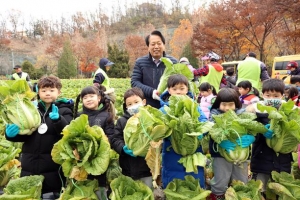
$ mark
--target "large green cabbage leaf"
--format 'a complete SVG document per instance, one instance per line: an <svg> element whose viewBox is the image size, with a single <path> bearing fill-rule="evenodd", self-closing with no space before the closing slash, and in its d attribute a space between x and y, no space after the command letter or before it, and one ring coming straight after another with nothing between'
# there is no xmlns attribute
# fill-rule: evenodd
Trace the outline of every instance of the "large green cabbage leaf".
<svg viewBox="0 0 300 200"><path fill-rule="evenodd" d="M178 179L174 179L169 183L164 191L167 200L204 200L210 195L211 191L207 190L205 190L200 187L199 180L190 175L184 176L184 180Z"/></svg>
<svg viewBox="0 0 300 200"><path fill-rule="evenodd" d="M196 85L192 80L194 79L194 75L193 74L190 70L185 64L179 63L174 64L167 58L162 58L162 63L163 61L166 67L162 76L161 76L159 84L157 88L157 90L161 95L167 88L167 84L168 78L172 75L177 74L181 74L185 76L189 81L189 91L190 91L195 95L196 95L200 92L199 91Z"/></svg>
<svg viewBox="0 0 300 200"><path fill-rule="evenodd" d="M15 199L18 199L15 195L20 195L20 199L23 195L23 197L28 197L25 199L31 199L29 198L36 199L40 199L41 196L42 184L44 177L40 175L34 175L32 176L25 176L17 179L11 180L9 182L3 191L4 191L4 195L0 195L0 199L4 199L10 197L8 196L15 197ZM4 196L3 198L1 197Z"/></svg>
<svg viewBox="0 0 300 200"><path fill-rule="evenodd" d="M82 114L63 129L63 135L62 139L55 143L51 153L53 161L61 165L65 176L70 178L74 178L77 180L84 180L87 178L87 174L100 175L107 171L110 159L110 144L107 137L103 131L99 126L90 127L88 121L88 115Z"/></svg>
<svg viewBox="0 0 300 200"><path fill-rule="evenodd" d="M7 163L16 157L21 151L21 149L14 147L12 142L10 142L6 140L2 137L0 137L0 171L4 170Z"/></svg>
<svg viewBox="0 0 300 200"><path fill-rule="evenodd" d="M182 163L186 169L186 172L192 172L197 173L197 166L205 166L206 157L197 153L195 156L196 150L201 146L201 141L197 137L209 131L214 124L210 122L199 122L200 115L197 103L187 95L175 95L170 97L169 102L169 107L165 106L164 108L168 119L165 123L169 126L172 127L173 131L170 140L173 148L176 153L184 156L180 159L180 163ZM173 123L172 125L168 124L172 121ZM201 159L201 161L198 160Z"/></svg>
<svg viewBox="0 0 300 200"><path fill-rule="evenodd" d="M146 185L143 182L139 181L134 181L132 178L122 175L112 181L110 185L112 192L110 196L110 200L134 200L132 199L154 200L154 196L152 190Z"/></svg>
<svg viewBox="0 0 300 200"><path fill-rule="evenodd" d="M298 179L294 179L294 178L291 174L284 172L279 173L275 171L271 172L273 181L268 184L268 186L273 192L281 197L281 199L288 199L293 200L300 199L300 180Z"/></svg>
<svg viewBox="0 0 300 200"><path fill-rule="evenodd" d="M41 118L39 113L37 109L30 100L37 94L33 93L25 80L17 80L9 84L0 84L0 115L5 124L10 124L12 123L17 125L20 129L19 134L24 135L29 135L38 128L41 122Z"/></svg>
<svg viewBox="0 0 300 200"><path fill-rule="evenodd" d="M239 164L247 160L250 152L249 147L243 148L237 144L236 140L242 136L248 134L255 135L258 133L263 133L267 131L263 124L255 121L256 115L253 113L247 113L245 112L239 115L238 115L232 110L231 110L219 115L214 115L212 116L215 122L214 126L212 128L209 132L212 139L218 144L225 140L229 140L237 145L234 151L230 151L229 153L222 148L217 149L214 151L219 151L222 156L228 161L237 164Z"/></svg>
<svg viewBox="0 0 300 200"><path fill-rule="evenodd" d="M267 145L271 148L276 152L285 154L293 152L297 147L300 142L300 112L299 108L295 107L294 103L291 99L287 102L282 103L278 110L276 108L259 104L257 104L257 108L262 112L266 112L269 114L270 124L270 129L274 131L274 136L270 139L266 139Z"/></svg>
<svg viewBox="0 0 300 200"><path fill-rule="evenodd" d="M232 186L228 188L225 194L225 196L226 200L260 200L262 199L261 190L263 185L261 181L260 180L254 181L256 180L251 180L246 184L240 181L234 181L232 182Z"/></svg>
<svg viewBox="0 0 300 200"><path fill-rule="evenodd" d="M170 127L174 126L175 121L173 120L170 121L169 124L165 124L165 116L157 109L148 105L140 108L139 107L139 111L140 112L129 118L124 129L124 137L125 143L128 147L128 148L132 150L134 155L141 156L145 157L149 148L150 142L151 141L159 142L158 141L171 135L172 131Z"/></svg>

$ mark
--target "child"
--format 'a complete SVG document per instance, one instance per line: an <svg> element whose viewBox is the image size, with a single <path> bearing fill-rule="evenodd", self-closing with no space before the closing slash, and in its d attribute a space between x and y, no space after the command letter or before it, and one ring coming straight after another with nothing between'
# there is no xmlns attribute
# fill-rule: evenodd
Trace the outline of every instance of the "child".
<svg viewBox="0 0 300 200"><path fill-rule="evenodd" d="M271 173L272 171L292 173L291 172L292 153L286 154L276 153L274 150L267 146L266 142L266 138L272 138L273 134L273 130L269 130L269 124L268 113L260 112L257 108L258 103L265 105L274 107L278 109L283 101L282 98L284 91L285 86L282 80L278 79L269 79L264 81L262 86L262 90L264 101L261 101L246 108L246 111L252 112L256 113L257 117L257 121L265 124L268 131L262 134L258 134L252 148L251 166L251 170L253 174L252 178L256 180L261 180L263 184L263 188L262 192L266 192L266 187L268 182L271 178Z"/></svg>
<svg viewBox="0 0 300 200"><path fill-rule="evenodd" d="M144 157L137 156L137 157L133 154L132 150L131 150L125 145L123 131L126 125L128 119L133 115L138 112L139 107L146 105L146 100L143 93L141 89L136 87L133 87L125 92L124 97L124 101L123 105L124 115L118 119L115 127L115 131L114 135L112 139L112 148L120 155L119 160L120 166L122 169L122 174L130 177L136 180L138 179L142 181L152 189L152 178L149 167L147 165Z"/></svg>
<svg viewBox="0 0 300 200"><path fill-rule="evenodd" d="M101 127L108 138L111 142L111 138L114 133L114 122L113 109L111 105L111 102L107 95L104 94L104 91L100 90L97 86L88 86L83 89L76 99L75 110L74 116L78 116L84 114L88 115L89 126L93 126L95 125ZM96 193L99 199L100 200L107 199L106 185L106 173L96 176L88 175L88 179L98 179L99 189ZM83 106L82 104L83 111L77 115L78 110L78 106L81 98Z"/></svg>
<svg viewBox="0 0 300 200"><path fill-rule="evenodd" d="M45 177L42 188L42 198L54 199L58 198L63 184L61 180L64 176L63 173L59 173L60 166L52 161L51 152L54 144L59 141L62 137L61 133L64 127L69 124L73 117L73 102L65 99L58 99L62 86L60 79L54 76L47 76L40 79L35 90L38 90L38 103L37 108L41 117L41 124L45 129L43 130L39 128L30 135L18 135L20 129L14 124L10 124L6 126L6 138L11 141L16 142L24 142L22 148L21 169L22 167L21 177L32 175L42 175Z"/></svg>
<svg viewBox="0 0 300 200"><path fill-rule="evenodd" d="M289 99L289 93L291 86L289 85L285 85L284 93L283 96L283 100L288 101Z"/></svg>
<svg viewBox="0 0 300 200"><path fill-rule="evenodd" d="M292 100L294 101L296 106L299 106L299 92L297 88L293 86L291 87L290 87L288 96L287 101L291 99Z"/></svg>
<svg viewBox="0 0 300 200"><path fill-rule="evenodd" d="M207 119L209 118L210 112L211 107L214 101L217 94L215 88L207 82L205 82L201 84L199 88L201 96L202 96L200 102L200 107L201 109L204 113Z"/></svg>
<svg viewBox="0 0 300 200"><path fill-rule="evenodd" d="M258 102L260 100L259 97L259 92L256 88L252 87L252 85L250 81L244 80L246 81L243 81L239 82L237 86L240 94L240 100L242 104L242 108L246 108L249 105Z"/></svg>
<svg viewBox="0 0 300 200"><path fill-rule="evenodd" d="M291 75L290 82L291 84L295 85L295 86L298 90L299 92L300 90L300 75L293 75L292 77Z"/></svg>
<svg viewBox="0 0 300 200"><path fill-rule="evenodd" d="M229 140L224 140L218 145L210 138L209 150L212 158L213 158L212 165L214 176L211 182L211 190L212 192L210 196L210 200L221 200L225 199L225 193L231 180L235 179L247 183L248 179L248 165L247 160L239 165L229 162L216 151L218 148L222 148L229 152L235 149L237 144L234 143ZM229 110L234 110L237 114L241 114L244 110L240 102L238 93L234 89L228 88L222 88L217 95L215 102L212 106L210 119L212 122L212 115L217 115L222 114ZM249 135L245 135L241 137L241 139L243 144L247 143L247 146L250 146L253 141L255 140L254 136Z"/></svg>
<svg viewBox="0 0 300 200"><path fill-rule="evenodd" d="M199 179L200 184L203 189L205 185L204 171L203 167L198 167L198 174L192 173L186 173L183 165L177 162L182 156L176 153L175 152L172 147L169 139L164 139L163 143L162 156L162 180L163 186L165 189L169 182L171 182L174 178L183 179L185 175L191 175L197 179ZM193 98L192 93L188 91L188 80L185 76L178 74L169 77L167 82L167 86L168 90L161 95L161 100L160 102L162 106L160 110L163 112L165 112L163 107L169 105L168 102L170 96L175 95L187 95ZM200 116L199 121L203 122L207 120L204 114L199 107ZM197 152L202 152L201 145L197 150Z"/></svg>

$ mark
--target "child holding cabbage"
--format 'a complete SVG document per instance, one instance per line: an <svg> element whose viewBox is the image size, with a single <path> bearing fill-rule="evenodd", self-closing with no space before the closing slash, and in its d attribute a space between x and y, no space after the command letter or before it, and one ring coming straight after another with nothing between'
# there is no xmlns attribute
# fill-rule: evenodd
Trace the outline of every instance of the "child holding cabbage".
<svg viewBox="0 0 300 200"><path fill-rule="evenodd" d="M223 140L219 145L212 139L210 138L209 151L213 159L212 164L214 175L213 179L211 181L211 189L212 193L210 195L210 200L221 200L225 199L225 193L231 180L235 179L247 183L248 179L248 163L246 160L238 165L228 161L218 152L218 148L222 148L228 153L235 150L236 146L239 145L244 148L248 147L252 144L255 139L253 135L246 134L246 135L241 136L240 140L237 140L237 143L234 143L229 140ZM234 89L228 88L222 88L217 95L216 99L212 106L210 116L210 120L213 121L212 116L222 114L230 110L234 110L237 115L245 111L244 110L239 99L239 95Z"/></svg>
<svg viewBox="0 0 300 200"><path fill-rule="evenodd" d="M203 167L198 167L198 174L191 172L187 173L184 166L178 162L182 157L182 156L176 153L172 147L170 140L168 138L163 140L162 157L162 179L163 187L166 188L169 183L175 178L184 180L184 176L188 175L192 175L194 178L199 179L199 182L202 188L205 188L205 182L204 171ZM160 110L165 114L164 106L170 106L168 101L170 96L175 95L187 95L194 99L192 93L188 91L189 85L188 79L184 75L178 74L174 74L176 75L172 75L168 78L167 85L167 91L160 96L161 100L160 102L161 106ZM197 119L202 122L208 121L204 114L198 106L198 110L200 113L200 117ZM202 152L202 147L201 146L195 151Z"/></svg>
<svg viewBox="0 0 300 200"><path fill-rule="evenodd" d="M41 78L38 82L37 87L35 88L38 93L38 103L37 108L41 118L41 123L37 130L36 130L30 135L21 135L19 134L23 127L20 127L15 124L7 124L6 126L5 135L8 140L15 142L23 142L21 164L21 177L33 175L43 175L45 179L44 178L42 189L42 198L53 199L58 198L63 185L62 178L64 177L60 170L60 166L52 161L51 152L54 144L62 138L61 132L66 125L68 125L73 118L73 102L66 99L58 99L62 86L60 79L54 76L47 76Z"/></svg>
<svg viewBox="0 0 300 200"><path fill-rule="evenodd" d="M282 98L284 93L285 86L282 80L278 79L269 79L264 81L262 87L262 91L264 100L257 103L251 105L246 108L246 111L256 113L257 117L257 121L264 124L268 130L267 132L262 134L258 134L252 148L251 166L251 171L253 174L252 178L256 180L261 180L263 184L263 192L265 192L268 181L271 179L271 171L284 172L291 173L291 163L293 160L291 152L286 154L281 153L277 153L271 148L266 144L266 139L271 139L273 136L273 132L270 128L268 113L259 111L257 107L258 104L274 107L278 109L283 102Z"/></svg>

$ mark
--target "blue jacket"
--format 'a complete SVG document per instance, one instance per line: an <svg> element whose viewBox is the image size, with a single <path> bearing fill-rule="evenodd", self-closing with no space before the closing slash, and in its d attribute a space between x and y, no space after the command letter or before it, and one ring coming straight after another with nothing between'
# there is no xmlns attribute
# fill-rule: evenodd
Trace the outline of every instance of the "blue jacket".
<svg viewBox="0 0 300 200"><path fill-rule="evenodd" d="M148 54L148 55L141 57L137 59L135 64L131 78L131 86L141 88L145 96L146 102L153 107L158 108L160 107L159 101L152 98L152 94L155 89L157 89L161 77L165 69L165 65L162 61L157 67L152 58L151 54ZM177 61L177 60L170 56L164 54L163 57L169 58L175 65Z"/></svg>
<svg viewBox="0 0 300 200"><path fill-rule="evenodd" d="M222 157L218 151L217 142L216 144L212 138L210 138L209 145L209 151L211 155L211 157ZM210 119L208 120L213 121L212 116L213 115L217 115L225 113L219 109L212 109L210 115ZM235 110L236 114L240 114L244 112L246 110L242 109L237 109Z"/></svg>
<svg viewBox="0 0 300 200"><path fill-rule="evenodd" d="M175 152L171 147L171 143L169 139L164 139L162 151L162 180L163 186L165 189L167 185L175 178L184 180L184 176L188 175L192 175L194 178L199 179L199 182L202 188L206 187L205 186L205 180L204 171L203 167L198 167L198 174L185 172L185 168L182 164L178 163L179 159L183 157ZM161 106L160 110L165 113L163 106L168 106L168 99L170 95L167 90L166 92L165 91L161 96ZM200 114L199 121L203 122L207 121L207 120L204 114L199 107ZM202 149L200 146L197 150L197 151L202 153ZM192 97L193 97L191 93L189 91L188 95Z"/></svg>

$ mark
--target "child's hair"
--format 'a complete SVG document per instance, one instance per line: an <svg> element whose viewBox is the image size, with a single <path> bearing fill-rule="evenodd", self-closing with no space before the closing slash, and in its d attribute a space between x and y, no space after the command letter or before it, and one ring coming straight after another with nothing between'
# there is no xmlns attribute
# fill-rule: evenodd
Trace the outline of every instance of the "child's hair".
<svg viewBox="0 0 300 200"><path fill-rule="evenodd" d="M78 113L78 108L80 101L81 100L82 100L85 95L90 94L95 94L101 97L99 104L103 104L103 107L99 110L100 112L106 110L110 113L110 115L107 121L110 122L114 119L115 115L115 109L108 95L105 94L103 88L99 88L95 86L89 86L82 89L81 93L77 96L74 108L74 118L76 118Z"/></svg>
<svg viewBox="0 0 300 200"><path fill-rule="evenodd" d="M226 69L226 74L229 76L233 76L234 74L234 68L232 67L230 67Z"/></svg>
<svg viewBox="0 0 300 200"><path fill-rule="evenodd" d="M290 82L292 84L294 84L298 82L300 83L300 75L293 75L292 77L291 75Z"/></svg>
<svg viewBox="0 0 300 200"><path fill-rule="evenodd" d="M123 108L124 112L126 109L126 99L133 96L137 96L141 98L142 100L145 99L143 91L139 88L138 87L134 87L130 89L129 89L124 93Z"/></svg>
<svg viewBox="0 0 300 200"><path fill-rule="evenodd" d="M264 93L270 91L280 92L283 96L285 88L285 85L282 80L278 79L270 78L272 79L268 79L264 81L263 80L262 89L262 93Z"/></svg>
<svg viewBox="0 0 300 200"><path fill-rule="evenodd" d="M167 83L167 87L170 88L175 86L179 84L183 84L187 86L188 88L189 84L188 80L184 75L178 74L173 74L175 75L171 75L168 79Z"/></svg>
<svg viewBox="0 0 300 200"><path fill-rule="evenodd" d="M199 87L199 90L202 91L206 91L211 90L213 94L213 95L217 95L217 93L214 87L215 86L213 86L207 82L203 82Z"/></svg>
<svg viewBox="0 0 300 200"><path fill-rule="evenodd" d="M41 78L39 80L37 84L37 88L35 88L35 91L38 87L38 89L48 87L53 88L57 88L59 91L62 87L62 85L60 79L58 77L51 75L49 76L44 76Z"/></svg>
<svg viewBox="0 0 300 200"><path fill-rule="evenodd" d="M258 90L254 87L252 87L252 85L250 81L244 80L246 81L242 81L238 83L237 87L240 88L240 87L244 89L249 89L249 93L250 92L252 91L254 95L256 95L258 98L260 94Z"/></svg>
<svg viewBox="0 0 300 200"><path fill-rule="evenodd" d="M289 92L288 99L290 99L296 96L298 96L299 92L297 88L295 87L290 87Z"/></svg>
<svg viewBox="0 0 300 200"><path fill-rule="evenodd" d="M237 109L240 109L242 106L241 101L240 103L239 95L237 91L231 88L222 88L218 93L216 97L215 101L212 106L212 109L218 109L220 106L221 102L234 102Z"/></svg>

